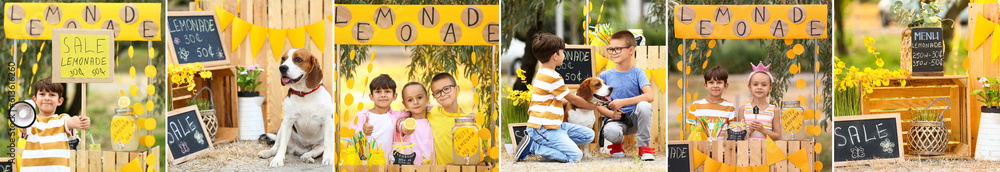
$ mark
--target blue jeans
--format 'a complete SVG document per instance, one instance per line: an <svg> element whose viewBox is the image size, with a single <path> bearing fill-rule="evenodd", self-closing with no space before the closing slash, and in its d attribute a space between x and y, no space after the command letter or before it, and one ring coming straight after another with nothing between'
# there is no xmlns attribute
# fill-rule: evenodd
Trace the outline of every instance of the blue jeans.
<svg viewBox="0 0 1000 172"><path fill-rule="evenodd" d="M561 162L578 162L582 159L583 153L578 147L580 145L585 145L593 141L595 134L593 130L579 125L563 122L558 129L547 129L543 127L538 129L528 127L527 130L529 136L535 144L530 145L533 154L541 156L547 159L554 160Z"/></svg>

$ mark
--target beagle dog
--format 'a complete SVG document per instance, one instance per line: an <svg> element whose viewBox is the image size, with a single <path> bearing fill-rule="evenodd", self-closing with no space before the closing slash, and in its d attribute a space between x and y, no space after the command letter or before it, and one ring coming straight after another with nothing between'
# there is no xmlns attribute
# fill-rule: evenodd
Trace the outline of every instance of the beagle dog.
<svg viewBox="0 0 1000 172"><path fill-rule="evenodd" d="M269 149L258 152L260 158L272 158L269 164L270 168L283 166L286 153L290 153L307 162L315 162L314 158L323 156L323 164L331 166L334 162L334 132L335 122L333 118L334 112L331 94L325 89L322 82L323 74L319 60L307 50L301 49L289 49L281 55L281 63L278 70L281 77L281 84L289 87L288 94L283 102L283 116L281 124L276 135L274 135L275 144Z"/></svg>
<svg viewBox="0 0 1000 172"><path fill-rule="evenodd" d="M610 102L609 97L611 95L613 88L605 84L604 80L596 77L591 77L582 82L577 89L576 95L591 103L600 104L606 104ZM564 114L568 114L565 117L567 122L583 126L589 128L593 128L599 116L594 109L588 109L578 108L574 106L569 106Z"/></svg>

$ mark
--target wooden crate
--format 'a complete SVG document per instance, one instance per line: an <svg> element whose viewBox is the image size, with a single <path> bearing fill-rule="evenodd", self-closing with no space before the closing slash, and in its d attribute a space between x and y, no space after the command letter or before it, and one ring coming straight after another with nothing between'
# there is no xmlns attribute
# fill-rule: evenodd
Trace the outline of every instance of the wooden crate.
<svg viewBox="0 0 1000 172"><path fill-rule="evenodd" d="M159 161L162 157L159 153L159 147L153 147L153 148L128 152L102 151L70 150L70 169L72 172L101 171L116 171L133 160L137 160L140 166L141 171L147 171L147 168L152 168L156 170L160 169ZM146 157L153 153L157 162L152 162L152 165L147 165ZM17 154L21 154L24 150L20 148L16 148Z"/></svg>
<svg viewBox="0 0 1000 172"><path fill-rule="evenodd" d="M891 78L888 86L874 88L872 93L868 93L862 100L862 113L867 114L896 113L900 114L904 152L910 147L906 143L912 115L910 110L924 109L936 99L941 97L948 98L951 103L951 108L944 113L943 118L950 134L946 155L932 157L920 156L919 158L971 158L971 147L970 118L968 108L969 104L968 87L968 76L937 76L935 77L921 77ZM930 109L944 110L949 105L944 101L938 101ZM906 79L906 87L901 87L900 79ZM906 158L918 158L917 156L911 156L907 155Z"/></svg>
<svg viewBox="0 0 1000 172"><path fill-rule="evenodd" d="M766 165L767 156L766 143L762 141L694 141L692 145L692 149L702 152L712 159L727 165L741 167L752 167ZM796 171L814 171L815 152L812 140L780 141L775 141L775 143L787 156L804 148L807 154L809 165L809 169L801 170L786 159L770 165L768 169L773 172ZM696 170L700 172L704 171L704 164L695 164Z"/></svg>
<svg viewBox="0 0 1000 172"><path fill-rule="evenodd" d="M488 172L495 167L483 165L469 166L446 165L339 165L336 171L345 172L446 172Z"/></svg>
<svg viewBox="0 0 1000 172"><path fill-rule="evenodd" d="M238 131L239 123L237 111L238 105L235 100L237 100L236 71L235 67L229 66L218 66L205 69L212 72L212 78L207 80L195 77L196 88L192 91L187 91L186 85L177 86L173 83L167 84L170 91L172 110L189 106L187 101L193 99L198 90L206 86L212 90L212 99L209 99L207 90L196 97L203 99L214 100L214 106L219 128L215 138L213 140L216 144L234 141L238 135Z"/></svg>

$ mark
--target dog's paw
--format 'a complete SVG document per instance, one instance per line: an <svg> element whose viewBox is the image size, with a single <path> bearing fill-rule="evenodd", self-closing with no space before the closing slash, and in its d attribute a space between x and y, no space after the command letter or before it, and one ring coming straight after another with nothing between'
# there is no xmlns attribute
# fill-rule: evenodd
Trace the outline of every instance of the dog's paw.
<svg viewBox="0 0 1000 172"><path fill-rule="evenodd" d="M284 157L277 156L273 158L272 158L270 163L269 166L272 167L280 167L284 165Z"/></svg>
<svg viewBox="0 0 1000 172"><path fill-rule="evenodd" d="M323 165L334 165L334 159L326 156L324 156L322 162L323 160Z"/></svg>
<svg viewBox="0 0 1000 172"><path fill-rule="evenodd" d="M260 158L269 158L275 156L275 151L270 150L272 149L268 149L259 152L258 155Z"/></svg>
<svg viewBox="0 0 1000 172"><path fill-rule="evenodd" d="M315 159L311 155L307 153L308 154L304 154L300 156L300 159L306 162L311 163L315 163Z"/></svg>

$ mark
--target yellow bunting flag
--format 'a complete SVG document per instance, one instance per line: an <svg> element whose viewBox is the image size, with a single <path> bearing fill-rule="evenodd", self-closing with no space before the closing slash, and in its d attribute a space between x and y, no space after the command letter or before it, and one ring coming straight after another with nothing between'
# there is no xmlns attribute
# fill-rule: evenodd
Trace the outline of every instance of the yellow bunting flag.
<svg viewBox="0 0 1000 172"><path fill-rule="evenodd" d="M786 156L772 139L768 136L766 140L766 149L767 153L766 155L767 159L766 164L769 165L773 164L780 161L784 160L787 158Z"/></svg>
<svg viewBox="0 0 1000 172"><path fill-rule="evenodd" d="M229 51L235 51L239 46L245 39L251 28L252 24L245 22L247 21L239 20L234 20L232 23L232 35L231 50Z"/></svg>
<svg viewBox="0 0 1000 172"><path fill-rule="evenodd" d="M235 17L236 16L219 7L216 7L216 12L220 29L222 30L226 30L230 24L231 24Z"/></svg>
<svg viewBox="0 0 1000 172"><path fill-rule="evenodd" d="M991 60L991 63L994 63L997 59L998 56L1000 56L1000 39L991 39L992 41L991 47L990 52L991 51L989 56ZM1000 27L994 27L993 33L1000 33ZM997 25L994 23L988 23L991 25ZM988 22L990 21L985 21Z"/></svg>
<svg viewBox="0 0 1000 172"><path fill-rule="evenodd" d="M768 165L759 165L761 166L756 166L752 167L752 170L755 172L769 172L770 166Z"/></svg>
<svg viewBox="0 0 1000 172"><path fill-rule="evenodd" d="M800 169L804 171L809 168L809 163L806 149L805 148L801 148L801 149L792 154L787 157L788 161Z"/></svg>
<svg viewBox="0 0 1000 172"><path fill-rule="evenodd" d="M651 79L655 82L661 93L665 93L666 84L667 80L666 75L666 68L660 68L656 69L652 69L652 77Z"/></svg>
<svg viewBox="0 0 1000 172"><path fill-rule="evenodd" d="M691 149L692 153L694 154L693 157L694 158L693 161L694 161L693 163L697 165L700 164L701 164L706 161L707 157L707 155L695 149Z"/></svg>
<svg viewBox="0 0 1000 172"><path fill-rule="evenodd" d="M134 157L131 161L120 168L118 169L119 171L128 172L135 172L139 171L141 172L142 170L140 157L136 157L135 159Z"/></svg>
<svg viewBox="0 0 1000 172"><path fill-rule="evenodd" d="M269 30L269 29L265 27L261 27L256 25L252 25L249 36L250 38L252 56L254 60L257 56L260 50L263 46L266 40L267 34Z"/></svg>
<svg viewBox="0 0 1000 172"><path fill-rule="evenodd" d="M736 170L736 166L734 166L723 163L720 168L720 172L735 172Z"/></svg>
<svg viewBox="0 0 1000 172"><path fill-rule="evenodd" d="M722 164L722 163L711 158L707 158L705 161L704 167L704 171L714 172L719 171Z"/></svg>
<svg viewBox="0 0 1000 172"><path fill-rule="evenodd" d="M753 172L751 167L742 167L738 166L736 169L736 172Z"/></svg>
<svg viewBox="0 0 1000 172"><path fill-rule="evenodd" d="M991 22L985 18L981 15L976 15L976 21L981 22L976 24L972 39L968 40L973 42L971 42L971 46L967 46L967 49L971 51L979 48L982 43L986 41L986 40L994 31L996 24Z"/></svg>
<svg viewBox="0 0 1000 172"><path fill-rule="evenodd" d="M275 61L279 61L280 57L280 53L283 51L286 38L286 29L270 29L268 33L272 52L274 56Z"/></svg>
<svg viewBox="0 0 1000 172"><path fill-rule="evenodd" d="M304 48L305 42L305 34L306 32L304 27L300 27L298 28L288 29L287 32L287 36L293 48Z"/></svg>
<svg viewBox="0 0 1000 172"><path fill-rule="evenodd" d="M325 23L323 22L317 22L317 23L305 26L305 30L308 32L314 43L319 49L321 52L326 50L325 49L325 38L326 32Z"/></svg>

